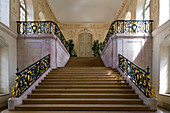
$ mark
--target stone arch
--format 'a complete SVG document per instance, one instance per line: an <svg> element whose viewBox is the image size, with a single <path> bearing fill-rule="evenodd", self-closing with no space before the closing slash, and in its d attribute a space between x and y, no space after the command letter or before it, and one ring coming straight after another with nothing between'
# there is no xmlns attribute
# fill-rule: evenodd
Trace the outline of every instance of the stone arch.
<svg viewBox="0 0 170 113"><path fill-rule="evenodd" d="M2 38L0 36L0 93L3 94L8 94L9 92L9 67L8 69L9 65L9 57L8 59L9 50L8 46Z"/></svg>

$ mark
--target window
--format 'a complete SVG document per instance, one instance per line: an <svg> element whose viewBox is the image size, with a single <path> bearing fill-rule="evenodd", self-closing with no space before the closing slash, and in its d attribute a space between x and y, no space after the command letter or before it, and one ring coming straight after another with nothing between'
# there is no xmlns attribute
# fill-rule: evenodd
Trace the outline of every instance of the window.
<svg viewBox="0 0 170 113"><path fill-rule="evenodd" d="M166 22L170 19L170 1L168 0L159 0L159 26L160 26Z"/></svg>
<svg viewBox="0 0 170 113"><path fill-rule="evenodd" d="M45 18L43 13L41 11L39 14L39 20L41 21L45 21Z"/></svg>
<svg viewBox="0 0 170 113"><path fill-rule="evenodd" d="M9 14L10 9L9 11L10 7L10 0L0 0L0 22L1 22L7 26L9 27L9 19L10 21Z"/></svg>
<svg viewBox="0 0 170 113"><path fill-rule="evenodd" d="M20 0L20 21L26 21L26 9L25 0Z"/></svg>
<svg viewBox="0 0 170 113"><path fill-rule="evenodd" d="M125 15L125 20L131 20L131 12L129 12L131 11L127 12L126 17Z"/></svg>
<svg viewBox="0 0 170 113"><path fill-rule="evenodd" d="M144 9L144 20L150 20L150 0L146 0L145 2Z"/></svg>
<svg viewBox="0 0 170 113"><path fill-rule="evenodd" d="M145 0L137 0L136 14L136 20L143 20L144 16L143 17L144 9Z"/></svg>

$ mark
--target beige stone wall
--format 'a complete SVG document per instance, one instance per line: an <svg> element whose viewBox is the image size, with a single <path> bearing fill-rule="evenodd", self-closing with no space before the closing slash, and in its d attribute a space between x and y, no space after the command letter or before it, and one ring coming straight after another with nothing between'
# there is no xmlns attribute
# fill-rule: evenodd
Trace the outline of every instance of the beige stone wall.
<svg viewBox="0 0 170 113"><path fill-rule="evenodd" d="M132 20L136 19L136 14L137 4L139 0L124 0L121 5L121 6L114 19L115 20L124 20L127 13L128 12L130 11L131 13L131 18ZM157 28L158 28L159 22L159 0L151 0L150 3L150 9L151 7L150 12L150 19L153 20L154 20L153 26L153 30Z"/></svg>
<svg viewBox="0 0 170 113"><path fill-rule="evenodd" d="M6 106L7 105L7 101L11 90L11 88L14 84L15 83L14 81L16 77L16 73L17 61L17 42L16 44L17 38L17 34L7 27L7 26L0 22L0 52L0 59L1 64L0 69L0 93L6 94L6 96L0 95L0 107Z"/></svg>
<svg viewBox="0 0 170 113"><path fill-rule="evenodd" d="M152 72L153 74L152 79L152 83L155 89L156 97L158 100L158 105L164 107L168 109L170 109L170 95L168 89L170 87L169 83L170 81L168 81L170 77L169 70L168 71L169 66L168 62L169 58L167 58L169 53L167 53L166 49L168 49L170 44L170 20L168 21L157 29L152 33L153 37L153 55L152 64L153 68Z"/></svg>
<svg viewBox="0 0 170 113"><path fill-rule="evenodd" d="M131 17L132 21L134 19L136 19L136 8L137 0L124 0L121 5L118 12L117 13L114 19L115 20L124 20L127 13L129 10L131 13Z"/></svg>
<svg viewBox="0 0 170 113"><path fill-rule="evenodd" d="M40 12L42 12L44 16L46 21L48 20L51 21L57 22L57 20L54 15L50 7L49 6L48 2L46 1L48 0L31 0L33 1L34 13L34 20L40 20L39 15Z"/></svg>
<svg viewBox="0 0 170 113"><path fill-rule="evenodd" d="M106 35L111 24L111 22L105 23L65 23L59 22L58 24L63 34L66 39L66 40L73 39L74 43L74 48L78 55L79 57L79 34L84 33L88 33L92 34L92 38L94 42L94 40L99 40L101 42L103 41Z"/></svg>
<svg viewBox="0 0 170 113"><path fill-rule="evenodd" d="M153 30L154 30L159 27L159 0L151 0L151 4L150 2L151 6L150 5L151 9L151 20L154 20L153 25Z"/></svg>

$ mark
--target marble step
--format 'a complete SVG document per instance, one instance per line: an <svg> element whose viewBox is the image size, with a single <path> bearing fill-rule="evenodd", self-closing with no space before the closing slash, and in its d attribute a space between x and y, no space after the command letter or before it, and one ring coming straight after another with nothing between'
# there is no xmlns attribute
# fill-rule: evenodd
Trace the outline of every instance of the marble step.
<svg viewBox="0 0 170 113"><path fill-rule="evenodd" d="M32 94L38 93L36 94L45 93L108 93L115 94L113 93L122 94L134 94L135 93L134 90L130 89L52 89L48 88L50 89L38 89L32 90Z"/></svg>
<svg viewBox="0 0 170 113"><path fill-rule="evenodd" d="M137 99L138 97L138 95L136 94L117 94L101 93L42 93L44 94L38 93L40 94L30 94L29 93L28 98L114 98L129 99Z"/></svg>
<svg viewBox="0 0 170 113"><path fill-rule="evenodd" d="M37 88L35 89L81 89L79 88L84 89L131 89L131 87L130 86L126 86L114 85L40 85L35 87Z"/></svg>
<svg viewBox="0 0 170 113"><path fill-rule="evenodd" d="M23 104L141 104L144 102L140 99L121 99L105 98L102 99L98 98L86 98L88 99L80 98L67 98L51 99L47 99L41 98L39 99L25 99L23 100Z"/></svg>
<svg viewBox="0 0 170 113"><path fill-rule="evenodd" d="M44 82L113 82L114 83L118 82L125 83L125 80L121 80L109 79L45 79L41 81Z"/></svg>
<svg viewBox="0 0 170 113"><path fill-rule="evenodd" d="M144 111L149 110L149 107L145 106L146 105L128 104L120 104L122 105L116 104L32 104L34 105L30 104L22 104L24 105L20 105L16 106L16 110L34 111L55 111L53 110L61 111L59 110L66 111L76 111L74 110L83 111L87 111L91 110L89 111L99 110L108 111L112 110L129 111L134 111L132 110L137 111L135 110L141 111L139 110Z"/></svg>
<svg viewBox="0 0 170 113"><path fill-rule="evenodd" d="M115 82L111 81L103 82L93 82L89 81L85 82L78 82L80 81L74 82L60 82L62 81L58 82L50 82L52 81L48 82L44 81L38 84L43 85L117 85L124 86L129 84L127 83Z"/></svg>

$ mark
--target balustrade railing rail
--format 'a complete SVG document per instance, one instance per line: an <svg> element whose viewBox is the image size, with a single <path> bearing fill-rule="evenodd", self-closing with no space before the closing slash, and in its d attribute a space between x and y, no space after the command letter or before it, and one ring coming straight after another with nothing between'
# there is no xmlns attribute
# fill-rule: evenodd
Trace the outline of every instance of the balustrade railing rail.
<svg viewBox="0 0 170 113"><path fill-rule="evenodd" d="M109 39L113 34L120 33L151 33L152 31L152 24L153 20L118 20L114 21L111 25L105 38L103 42L103 49L107 43Z"/></svg>
<svg viewBox="0 0 170 113"><path fill-rule="evenodd" d="M123 71L125 75L129 77L132 82L141 90L146 97L151 98L149 97L154 97L154 94L153 87L152 87L150 82L151 82L149 69L147 69L147 71L144 70L135 64L133 63L129 60L123 56L119 54L119 68Z"/></svg>
<svg viewBox="0 0 170 113"><path fill-rule="evenodd" d="M20 34L53 34L57 36L61 41L67 50L68 44L63 35L60 29L56 23L51 21L17 21L17 33Z"/></svg>
<svg viewBox="0 0 170 113"><path fill-rule="evenodd" d="M16 73L16 79L15 81L16 85L12 87L11 96L12 97L14 98L17 97L21 96L38 78L46 71L50 68L50 54L49 54L33 64L19 72Z"/></svg>

